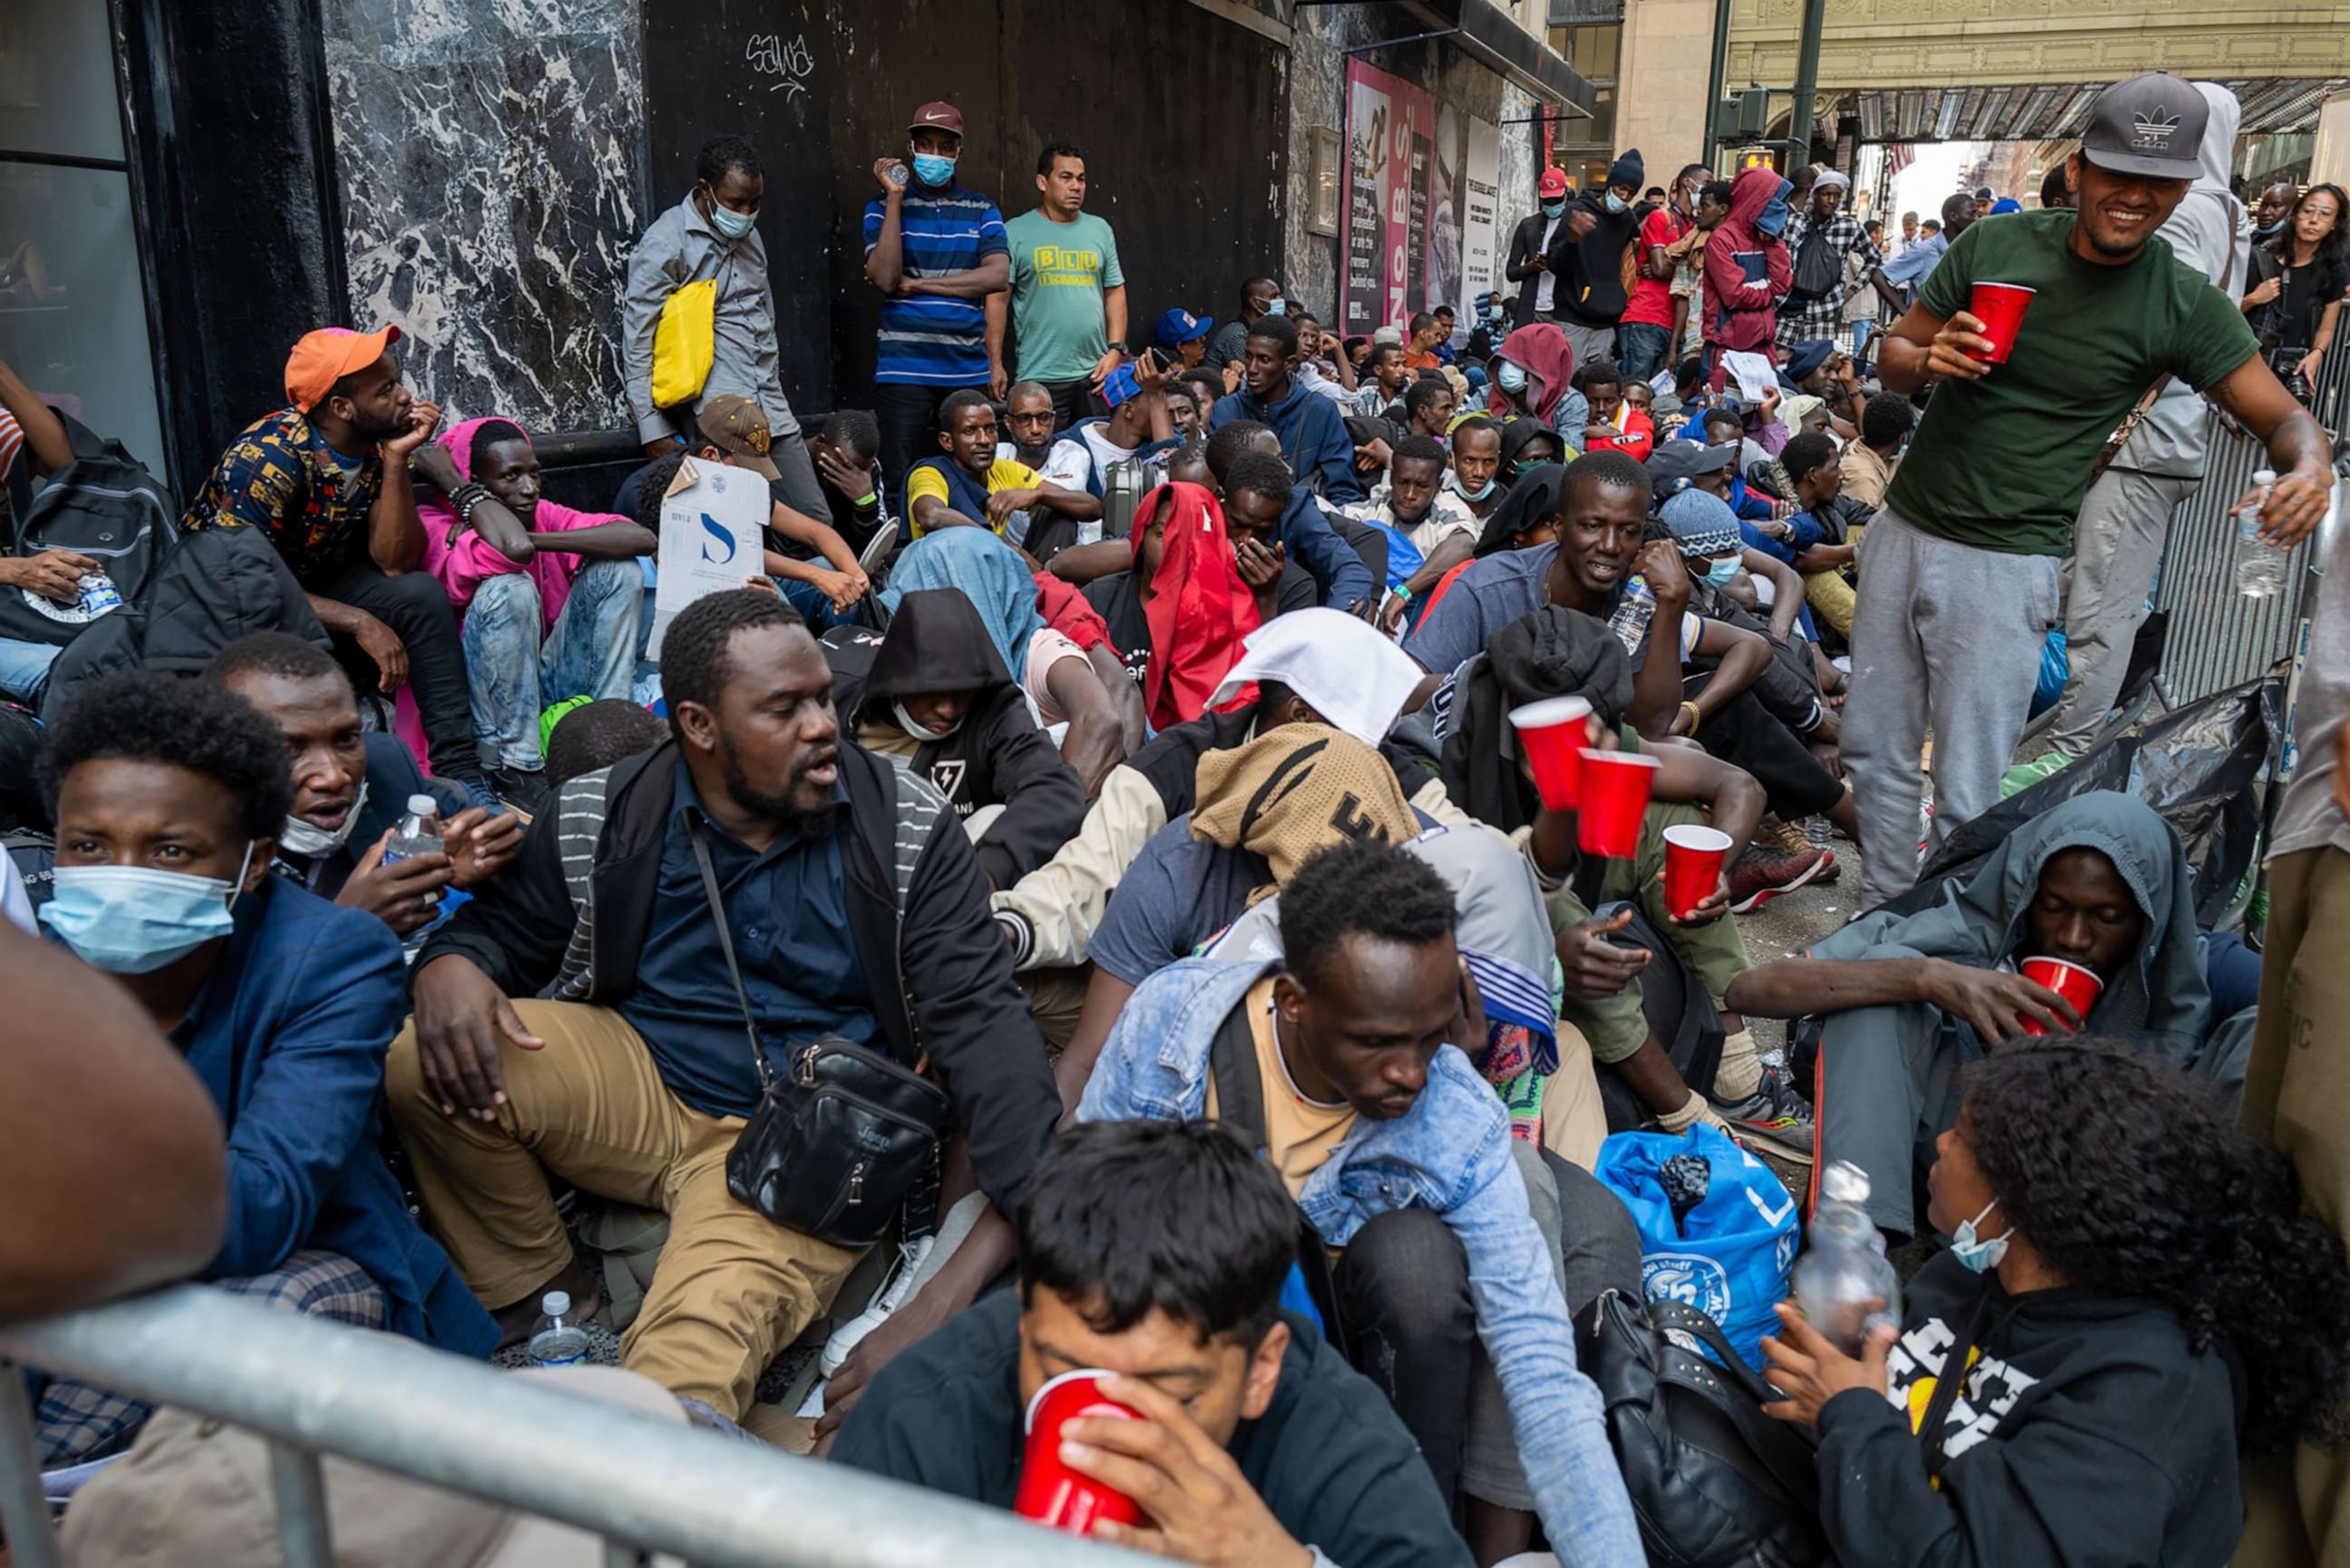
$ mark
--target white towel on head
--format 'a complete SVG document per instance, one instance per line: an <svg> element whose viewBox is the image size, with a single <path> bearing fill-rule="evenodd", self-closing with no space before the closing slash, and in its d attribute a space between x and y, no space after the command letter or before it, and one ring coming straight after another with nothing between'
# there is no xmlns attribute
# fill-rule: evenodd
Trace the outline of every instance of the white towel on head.
<svg viewBox="0 0 2350 1568"><path fill-rule="evenodd" d="M1210 700L1211 709L1224 704L1250 681L1271 680L1289 688L1332 726L1371 746L1379 745L1394 724L1408 697L1425 674L1417 662L1367 623L1336 609L1314 607L1280 615L1245 638L1243 655Z"/></svg>

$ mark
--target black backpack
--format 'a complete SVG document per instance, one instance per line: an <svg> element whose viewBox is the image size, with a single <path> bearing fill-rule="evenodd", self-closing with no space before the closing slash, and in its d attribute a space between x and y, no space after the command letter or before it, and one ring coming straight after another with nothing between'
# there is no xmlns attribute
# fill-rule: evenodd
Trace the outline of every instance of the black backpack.
<svg viewBox="0 0 2350 1568"><path fill-rule="evenodd" d="M1689 1087L1703 1094L1712 1087L1725 1036L1718 1010L1702 984L1684 967L1677 951L1634 905L1632 918L1624 929L1608 935L1616 945L1646 950L1653 956L1638 976L1645 1021ZM1638 1131L1649 1124L1652 1115L1617 1074L1604 1071L1597 1076L1609 1132ZM1593 911L1595 918L1610 919L1626 905L1613 902Z"/></svg>
<svg viewBox="0 0 2350 1568"><path fill-rule="evenodd" d="M160 562L177 539L176 509L170 494L117 439L100 438L72 418L61 415L72 444L74 461L50 477L17 521L13 538L0 542L9 555L23 557L57 547L100 561L124 607L142 604ZM26 589L0 590L0 639L62 646L72 641L98 618L78 606L61 606Z"/></svg>
<svg viewBox="0 0 2350 1568"><path fill-rule="evenodd" d="M1602 1293L1577 1319L1578 1364L1598 1387L1607 1428L1652 1568L1813 1568L1832 1559L1820 1522L1814 1434L1762 1415L1762 1406L1778 1396L1740 1358L1711 1318L1682 1303L1640 1299L1612 1289Z"/></svg>

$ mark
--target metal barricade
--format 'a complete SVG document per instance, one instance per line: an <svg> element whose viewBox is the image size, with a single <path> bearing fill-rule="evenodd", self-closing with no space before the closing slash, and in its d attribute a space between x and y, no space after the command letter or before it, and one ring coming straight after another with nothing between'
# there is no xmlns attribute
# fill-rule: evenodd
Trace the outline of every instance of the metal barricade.
<svg viewBox="0 0 2350 1568"><path fill-rule="evenodd" d="M2196 492L2171 514L2156 603L2169 618L2157 691L2167 706L2177 707L2261 676L2279 659L2293 654L2312 607L2323 562L2311 541L2295 549L2288 558L2287 590L2267 598L2250 598L2237 592L2233 580L2239 524L2228 511L2251 487L2251 474L2267 462L2261 441L2231 433L2216 414L2210 416L2204 480ZM2328 431L2342 431L2350 405L2350 354L2324 362L2311 410Z"/></svg>
<svg viewBox="0 0 2350 1568"><path fill-rule="evenodd" d="M608 1568L642 1568L650 1552L670 1552L708 1568L1110 1568L1142 1557L1037 1528L995 1510L697 1428L681 1427L401 1339L284 1314L203 1287L186 1286L75 1314L0 1327L0 1357L254 1430L266 1438L286 1568L331 1568L334 1562L320 1457L331 1454L602 1535ZM0 1360L0 1512L16 1568L55 1568L59 1557L42 1497L24 1379Z"/></svg>

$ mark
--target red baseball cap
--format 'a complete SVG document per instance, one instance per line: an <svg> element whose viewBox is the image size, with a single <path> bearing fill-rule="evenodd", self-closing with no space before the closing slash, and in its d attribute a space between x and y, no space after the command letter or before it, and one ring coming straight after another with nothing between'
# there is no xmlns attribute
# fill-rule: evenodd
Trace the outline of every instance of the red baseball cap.
<svg viewBox="0 0 2350 1568"><path fill-rule="evenodd" d="M1564 171L1553 166L1544 170L1540 177L1539 192L1543 198L1553 199L1565 196L1568 192L1568 180Z"/></svg>
<svg viewBox="0 0 2350 1568"><path fill-rule="evenodd" d="M963 120L959 110L949 102L934 101L923 105L915 113L908 130L911 131L925 129L941 129L960 137L964 133Z"/></svg>
<svg viewBox="0 0 2350 1568"><path fill-rule="evenodd" d="M311 411L342 377L372 365L404 335L397 325L389 325L376 332L364 335L352 329L335 327L314 330L299 339L289 355L285 372L285 386L288 400L304 414Z"/></svg>

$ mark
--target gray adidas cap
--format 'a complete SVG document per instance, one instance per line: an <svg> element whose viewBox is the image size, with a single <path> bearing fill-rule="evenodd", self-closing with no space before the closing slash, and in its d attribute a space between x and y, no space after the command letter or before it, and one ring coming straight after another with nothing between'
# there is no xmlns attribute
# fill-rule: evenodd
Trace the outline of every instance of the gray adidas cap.
<svg viewBox="0 0 2350 1568"><path fill-rule="evenodd" d="M2209 103L2190 82L2167 73L2150 72L2114 84L2100 94L2083 135L2081 152L2085 161L2105 171L2162 179L2193 179L2199 171L2199 150L2208 123Z"/></svg>

